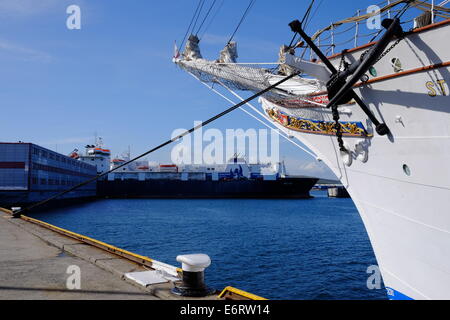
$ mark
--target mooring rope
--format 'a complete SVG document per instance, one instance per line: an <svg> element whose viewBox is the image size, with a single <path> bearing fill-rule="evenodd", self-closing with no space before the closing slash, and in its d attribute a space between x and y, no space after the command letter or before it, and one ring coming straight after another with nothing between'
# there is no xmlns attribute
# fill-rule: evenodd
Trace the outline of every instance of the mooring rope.
<svg viewBox="0 0 450 320"><path fill-rule="evenodd" d="M47 199L31 205L14 213L14 217L19 217L24 213L43 205L53 200L91 183L95 181L136 161L164 147L177 141L199 129L219 119L237 109L245 105L251 101L273 89L285 82L298 75L298 73L294 73L284 78L278 82L270 86L239 103L231 107L196 126L175 137L132 159L104 173L98 175L67 190L61 192Z"/></svg>

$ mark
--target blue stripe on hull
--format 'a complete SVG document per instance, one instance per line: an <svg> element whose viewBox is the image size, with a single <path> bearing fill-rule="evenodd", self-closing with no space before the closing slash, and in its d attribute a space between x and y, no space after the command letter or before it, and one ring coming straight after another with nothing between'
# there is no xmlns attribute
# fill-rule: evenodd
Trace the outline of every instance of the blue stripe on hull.
<svg viewBox="0 0 450 320"><path fill-rule="evenodd" d="M386 286L387 294L390 300L413 300L413 299L409 297L394 289L387 287Z"/></svg>

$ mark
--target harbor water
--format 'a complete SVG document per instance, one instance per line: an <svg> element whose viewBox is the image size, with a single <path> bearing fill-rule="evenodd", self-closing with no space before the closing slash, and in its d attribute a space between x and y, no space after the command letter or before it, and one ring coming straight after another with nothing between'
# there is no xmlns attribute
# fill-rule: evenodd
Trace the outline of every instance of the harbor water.
<svg viewBox="0 0 450 320"><path fill-rule="evenodd" d="M369 290L367 284L369 276L368 267L377 264L372 248L360 217L351 199L328 198L325 191L312 191L314 198L309 200L108 200L102 200L31 215L41 220L157 260L178 266L176 256L180 254L205 253L212 258L212 266L206 270L206 282L217 290L229 285L271 299L387 299L384 288Z"/></svg>

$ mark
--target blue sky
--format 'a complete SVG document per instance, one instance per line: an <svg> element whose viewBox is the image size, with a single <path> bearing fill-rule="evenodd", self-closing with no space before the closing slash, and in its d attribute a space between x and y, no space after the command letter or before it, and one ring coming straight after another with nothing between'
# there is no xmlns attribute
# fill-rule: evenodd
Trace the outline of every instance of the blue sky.
<svg viewBox="0 0 450 320"><path fill-rule="evenodd" d="M133 155L140 153L168 139L175 128L191 128L194 120L206 119L228 107L229 103L216 96L187 74L177 68L171 61L174 41L181 42L198 0L151 1L145 0L0 0L0 97L3 113L0 135L0 141L23 141L36 143L66 153L93 142L95 132L104 139L106 146L112 149L114 154L121 154L130 144ZM280 1L258 0L235 38L238 42L239 58L240 62L261 62L276 61L279 46L290 41L292 36L287 23L302 16L310 1L288 0ZM215 60L231 34L249 1L225 0L223 7L203 37L201 45L204 56ZM336 20L350 16L355 12L354 1L338 1L324 0L309 28L310 33ZM329 176L328 171L311 163L312 159L288 143L281 141L281 156L286 159L289 171L297 173L309 173ZM213 124L213 128L262 128L264 127L238 110ZM82 30L68 30L66 26L66 8L72 4L80 5ZM161 162L170 162L170 147L156 153L150 160ZM358 2L358 7L364 9L374 2L364 0Z"/></svg>

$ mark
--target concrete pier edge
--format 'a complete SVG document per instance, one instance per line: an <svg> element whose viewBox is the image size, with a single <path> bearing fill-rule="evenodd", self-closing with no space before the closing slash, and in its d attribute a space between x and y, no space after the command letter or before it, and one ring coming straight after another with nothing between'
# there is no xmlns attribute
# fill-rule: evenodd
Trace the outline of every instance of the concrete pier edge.
<svg viewBox="0 0 450 320"><path fill-rule="evenodd" d="M151 285L146 287L125 277L125 273L153 270L158 269L166 271L173 274L174 270L179 276L183 273L181 269L146 257L135 254L99 241L46 223L35 219L24 216L20 218L12 218L12 211L0 207L0 217L6 220L16 226L40 239L50 246L57 248L61 251L81 259L102 269L114 275L123 281L161 300L198 300L200 298L189 298L172 295L170 290L174 287L175 283L170 281L166 283ZM228 286L221 293L217 292L213 295L200 300L216 300L220 299L245 300L266 300L256 295ZM88 239L94 241L94 245L81 241L82 238ZM101 247L101 245L105 245L108 251ZM99 243L100 247L95 246L95 242ZM131 260L126 256L131 254ZM110 250L118 250L118 252L113 252Z"/></svg>

